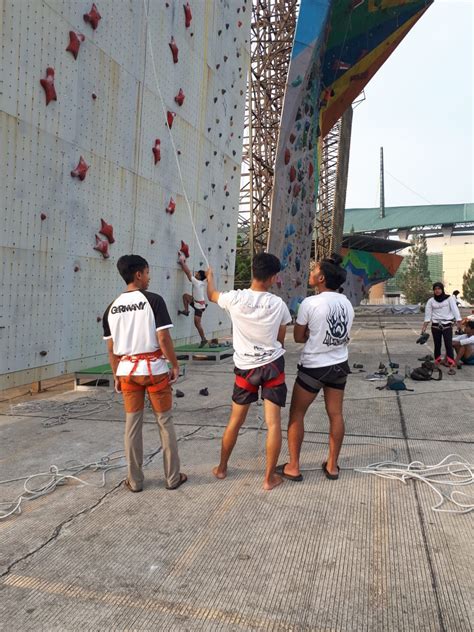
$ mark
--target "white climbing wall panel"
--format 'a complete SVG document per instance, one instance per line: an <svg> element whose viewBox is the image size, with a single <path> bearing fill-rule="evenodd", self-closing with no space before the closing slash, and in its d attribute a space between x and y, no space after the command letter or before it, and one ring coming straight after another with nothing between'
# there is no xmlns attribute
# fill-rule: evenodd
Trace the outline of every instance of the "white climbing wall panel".
<svg viewBox="0 0 474 632"><path fill-rule="evenodd" d="M92 366L105 360L100 318L106 307L124 287L115 265L121 254L137 253L150 262L152 281L150 288L164 297L175 325L173 335L176 342L187 342L195 335L191 320L176 316L183 292L190 292L190 284L176 262L181 239L190 245L190 268L206 267L192 229L153 72L148 36L149 28L160 88L167 109L176 113L172 129L192 215L203 248L223 290L233 288L246 75L249 62L250 0L189 0L193 20L186 29L184 0L146 0L148 23L142 0L99 0L95 3L101 18L95 31L82 17L93 8L90 0L1 0L0 5L1 74L0 79L1 216L0 237L1 276L0 327L0 389ZM211 305L202 322L209 337L228 331L229 322L221 310ZM113 226L115 243L109 245L109 259L93 249L102 219ZM53 68L57 99L46 105L46 94L39 81L46 77L46 68ZM67 50L70 30L85 35L76 59ZM81 155L89 167L84 181L71 177ZM157 138L161 140L161 160L155 165L152 149ZM178 48L178 63L174 63L169 44L173 36ZM182 107L173 100L181 88L186 96ZM171 197L177 202L173 215L165 212Z"/></svg>

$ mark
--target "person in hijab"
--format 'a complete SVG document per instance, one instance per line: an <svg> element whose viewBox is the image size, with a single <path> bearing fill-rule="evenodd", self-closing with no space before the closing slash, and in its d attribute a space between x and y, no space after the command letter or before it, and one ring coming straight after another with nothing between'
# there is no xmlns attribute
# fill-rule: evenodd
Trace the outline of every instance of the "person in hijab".
<svg viewBox="0 0 474 632"><path fill-rule="evenodd" d="M446 364L450 367L449 374L455 374L456 362L454 358L454 353L452 341L453 335L452 327L455 320L459 327L461 323L461 316L454 296L446 295L444 285L440 282L433 283L433 297L428 300L425 309L425 315L422 333L424 333L431 322L431 331L433 336L435 363L440 365L442 361L441 352L442 339L444 341L446 352Z"/></svg>

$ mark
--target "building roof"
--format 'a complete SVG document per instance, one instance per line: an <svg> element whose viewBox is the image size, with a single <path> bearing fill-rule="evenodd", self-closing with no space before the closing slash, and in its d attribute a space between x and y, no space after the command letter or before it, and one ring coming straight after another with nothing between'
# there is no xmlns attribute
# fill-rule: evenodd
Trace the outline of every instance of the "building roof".
<svg viewBox="0 0 474 632"><path fill-rule="evenodd" d="M403 242L398 240L386 239L369 235L354 235L345 235L342 242L342 247L351 249L360 250L367 252L375 252L388 253L407 248L412 244L408 242Z"/></svg>
<svg viewBox="0 0 474 632"><path fill-rule="evenodd" d="M467 223L474 223L474 203L460 204L433 205L415 206L391 207L385 208L385 218L380 218L380 208L361 208L345 209L344 234L396 229L400 229L425 226L440 225L446 226Z"/></svg>

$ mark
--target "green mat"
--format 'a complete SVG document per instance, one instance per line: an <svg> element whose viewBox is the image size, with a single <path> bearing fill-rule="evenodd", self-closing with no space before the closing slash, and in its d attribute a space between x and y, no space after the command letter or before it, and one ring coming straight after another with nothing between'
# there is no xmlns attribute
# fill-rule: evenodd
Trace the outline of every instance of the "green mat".
<svg viewBox="0 0 474 632"><path fill-rule="evenodd" d="M224 345L215 347L209 347L208 345L200 349L198 342L197 344L185 345L175 347L175 352L178 353L182 352L187 353L199 352L200 353L210 352L208 353L226 352L233 353L233 347Z"/></svg>

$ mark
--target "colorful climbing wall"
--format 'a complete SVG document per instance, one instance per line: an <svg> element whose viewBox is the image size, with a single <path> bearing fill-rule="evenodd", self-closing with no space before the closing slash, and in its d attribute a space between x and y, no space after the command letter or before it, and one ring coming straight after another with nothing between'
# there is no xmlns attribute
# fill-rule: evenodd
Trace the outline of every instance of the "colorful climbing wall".
<svg viewBox="0 0 474 632"><path fill-rule="evenodd" d="M100 318L107 305L124 287L115 267L118 257L131 252L143 255L151 264L151 290L163 294L175 325L173 335L176 341L189 341L195 333L191 320L177 316L182 294L191 288L176 259L182 240L189 248L188 264L193 270L206 266L192 227L191 216L203 249L223 290L233 286L246 73L249 64L250 0L168 0L97 0L2 0L0 18L2 80L0 88L0 145L3 157L0 184L2 230L1 235L0 389L88 367L105 359ZM229 322L218 308L212 305L202 321L209 338L229 329ZM169 133L173 136L191 212L186 204ZM155 80L152 57L156 65L158 87Z"/></svg>
<svg viewBox="0 0 474 632"><path fill-rule="evenodd" d="M343 248L341 253L343 257L343 266L347 272L347 279L343 286L344 293L354 306L359 305L362 299L366 298L371 287L394 276L403 260L402 256L390 253L380 253L363 251Z"/></svg>
<svg viewBox="0 0 474 632"><path fill-rule="evenodd" d="M281 258L282 267L277 290L293 311L306 294L310 252L316 208L319 169L318 162L320 139L324 137L431 4L434 0L301 0L283 107L276 162L268 250Z"/></svg>

